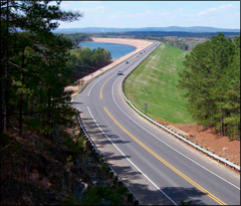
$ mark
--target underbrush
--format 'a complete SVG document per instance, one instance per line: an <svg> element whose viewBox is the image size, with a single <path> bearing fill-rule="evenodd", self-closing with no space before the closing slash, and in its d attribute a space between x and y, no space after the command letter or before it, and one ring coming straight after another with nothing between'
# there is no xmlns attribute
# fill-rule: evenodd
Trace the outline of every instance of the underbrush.
<svg viewBox="0 0 241 206"><path fill-rule="evenodd" d="M108 166L94 150L81 131L77 123L71 128L61 128L58 136L51 139L46 138L33 131L25 129L24 137L19 137L15 130L9 130L9 133L1 136L1 146L0 150L1 164L1 205L87 205L99 204L120 205L130 205L134 204L133 196L131 195L123 184L118 181Z"/></svg>

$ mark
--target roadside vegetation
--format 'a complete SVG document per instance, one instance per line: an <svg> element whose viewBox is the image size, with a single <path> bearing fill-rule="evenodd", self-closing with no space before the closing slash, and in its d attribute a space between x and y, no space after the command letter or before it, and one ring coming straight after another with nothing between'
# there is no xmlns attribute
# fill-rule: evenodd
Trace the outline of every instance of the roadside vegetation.
<svg viewBox="0 0 241 206"><path fill-rule="evenodd" d="M60 128L59 134L50 139L43 135L38 134L35 130L31 129L27 124L23 124L25 129L21 138L12 128L8 131L12 135L6 135L1 137L1 147L0 151L1 159L1 205L99 205L103 204L114 205L133 205L137 203L127 189L113 174L109 167L95 151L80 129L75 118L73 118L71 127L66 127Z"/></svg>
<svg viewBox="0 0 241 206"><path fill-rule="evenodd" d="M185 95L188 101L188 107L193 117L197 122L206 127L214 126L216 131L223 135L227 136L231 139L240 139L240 36L235 37L234 39L226 38L222 33L209 40L196 46L190 54L186 56L184 63L184 70L180 72L180 79L179 86L185 90Z"/></svg>
<svg viewBox="0 0 241 206"><path fill-rule="evenodd" d="M75 47L78 47L80 42L83 41L92 41L92 40L89 34L81 33L71 33L67 34L63 33L65 34L55 34L58 35L62 35L63 37L71 40Z"/></svg>
<svg viewBox="0 0 241 206"><path fill-rule="evenodd" d="M128 98L143 112L155 119L164 123L166 121L177 124L197 123L201 125L205 128L214 127L216 132L224 136L228 136L230 140L236 139L240 140L240 35L233 38L227 38L221 33L198 45L190 52L186 52L168 45L162 44L135 70L130 75L125 82L124 90Z"/></svg>
<svg viewBox="0 0 241 206"><path fill-rule="evenodd" d="M125 81L124 91L127 96L140 110L156 120L166 121L174 123L192 123L193 119L187 109L187 102L183 95L183 91L179 88L177 86L179 79L178 72L183 71L183 61L187 52L184 51L165 44L161 44L149 57L145 59L143 63L135 69ZM143 105L147 104L147 110Z"/></svg>
<svg viewBox="0 0 241 206"><path fill-rule="evenodd" d="M92 205L94 200L96 204L107 204L112 205L125 204L134 204L133 198L122 184L115 178L106 164L94 151L84 137L77 124L75 118L78 113L68 103L70 99L70 93L64 91L64 88L73 82L73 63L86 65L90 64L84 56L80 61L81 51L71 51L74 47L72 42L61 35L56 35L51 32L58 27L57 21L74 21L82 16L77 13L60 11L58 0L55 5L50 5L48 1L28 1L0 0L0 107L0 130L1 184L0 205L74 205L79 204ZM103 64L102 59L104 54L109 59L109 53L100 49L92 52L93 57L92 62L96 64ZM87 49L85 55L90 53Z"/></svg>
<svg viewBox="0 0 241 206"><path fill-rule="evenodd" d="M71 49L70 52L70 58L68 62L68 66L73 69L72 70L72 80L75 81L90 73L91 73L108 64L111 62L111 55L109 51L105 49L101 48L96 49L92 50L86 47L82 47L80 48L76 49Z"/></svg>

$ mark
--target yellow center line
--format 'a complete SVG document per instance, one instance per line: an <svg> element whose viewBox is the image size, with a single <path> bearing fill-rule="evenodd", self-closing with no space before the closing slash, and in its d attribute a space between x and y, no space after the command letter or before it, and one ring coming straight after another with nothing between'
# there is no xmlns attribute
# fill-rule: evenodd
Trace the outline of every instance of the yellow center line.
<svg viewBox="0 0 241 206"><path fill-rule="evenodd" d="M100 98L102 101L103 97L103 89L104 87L110 79L107 79L101 87L100 92Z"/></svg>
<svg viewBox="0 0 241 206"><path fill-rule="evenodd" d="M192 185L201 191L207 194L210 198L214 200L221 205L227 205L227 204L212 194L197 183L193 180L187 176L179 170L165 160L153 151L142 142L138 139L131 133L120 124L111 114L105 106L104 109L107 114L118 127L132 139L147 151L157 159L170 169L175 173L180 176Z"/></svg>

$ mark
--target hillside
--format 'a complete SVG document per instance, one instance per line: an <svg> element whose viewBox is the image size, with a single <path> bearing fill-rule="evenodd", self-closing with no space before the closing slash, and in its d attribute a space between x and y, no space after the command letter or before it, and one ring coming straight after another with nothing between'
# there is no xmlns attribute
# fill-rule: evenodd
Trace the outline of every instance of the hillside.
<svg viewBox="0 0 241 206"><path fill-rule="evenodd" d="M154 27L134 28L114 28L96 27L76 28L60 28L55 31L55 32L60 33L75 33L79 32L84 33L97 33L116 32L134 32L132 31L141 32L145 32L150 31L150 32L154 31L165 32L195 32L199 33L206 32L240 32L240 29L228 29L224 28L206 27L200 26L186 27L174 26L171 26L167 27Z"/></svg>
<svg viewBox="0 0 241 206"><path fill-rule="evenodd" d="M167 121L175 123L191 123L192 119L190 114L187 111L186 101L182 95L183 92L176 87L178 80L178 71L182 70L183 68L182 62L187 52L181 50L168 45L162 44L133 72L126 80L124 89L127 96L139 109L145 112L144 108L144 104L147 103L148 105L147 114L153 118L159 120Z"/></svg>

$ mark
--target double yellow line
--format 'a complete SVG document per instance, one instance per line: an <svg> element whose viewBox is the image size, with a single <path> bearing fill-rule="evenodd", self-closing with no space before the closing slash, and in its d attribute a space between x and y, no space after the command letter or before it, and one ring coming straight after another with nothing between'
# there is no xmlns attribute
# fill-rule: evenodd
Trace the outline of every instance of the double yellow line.
<svg viewBox="0 0 241 206"><path fill-rule="evenodd" d="M100 98L102 101L103 97L103 89L104 87L110 79L107 79L102 86L100 90Z"/></svg>
<svg viewBox="0 0 241 206"><path fill-rule="evenodd" d="M121 125L112 115L105 106L104 109L104 110L113 122L125 133L133 140L148 152L157 159L170 169L175 173L181 177L195 187L204 193L206 193L208 196L219 204L222 205L227 205L227 204L205 189L193 180L187 176L179 170L165 160L148 147L142 142L138 139L130 132ZM107 79L102 86L100 90L100 98L102 101L103 97L103 91L104 87L110 79Z"/></svg>
<svg viewBox="0 0 241 206"><path fill-rule="evenodd" d="M173 166L157 154L148 147L142 142L138 139L131 133L120 124L111 114L105 106L104 109L104 110L113 122L125 133L133 140L146 150L148 152L161 162L175 173L180 176L192 185L204 193L205 193L212 199L221 205L227 205L227 204L212 194L197 183L190 178L184 174L179 170Z"/></svg>

